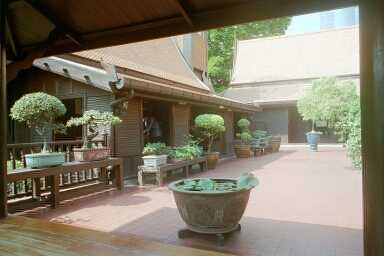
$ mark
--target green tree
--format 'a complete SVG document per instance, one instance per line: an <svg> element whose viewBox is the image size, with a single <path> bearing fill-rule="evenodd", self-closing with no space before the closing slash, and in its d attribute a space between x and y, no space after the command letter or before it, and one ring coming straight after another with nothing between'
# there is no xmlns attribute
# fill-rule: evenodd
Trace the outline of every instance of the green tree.
<svg viewBox="0 0 384 256"><path fill-rule="evenodd" d="M298 111L302 116L304 120L312 120L312 122L320 120L327 122L328 127L333 128L339 136L341 141L345 142L347 147L348 155L352 160L353 164L357 167L361 167L361 141L360 110L359 95L357 94L356 85L351 81L340 81L332 77L317 79L313 84L297 102Z"/></svg>
<svg viewBox="0 0 384 256"><path fill-rule="evenodd" d="M290 23L290 18L280 18L269 20L249 23L233 26L210 30L208 33L208 73L216 91L220 92L229 86L230 81L230 73L232 69L233 57L235 40L241 40L273 36L282 35L288 27Z"/></svg>
<svg viewBox="0 0 384 256"><path fill-rule="evenodd" d="M47 152L47 140L46 135L52 130L57 132L64 133L65 131L65 127L63 124L56 121L57 118L64 115L66 113L66 109L64 105L57 97L41 92L27 94L22 97L15 102L10 111L10 115L12 119L21 122L25 122L28 127L34 129L38 134L44 138L44 143L43 152Z"/></svg>

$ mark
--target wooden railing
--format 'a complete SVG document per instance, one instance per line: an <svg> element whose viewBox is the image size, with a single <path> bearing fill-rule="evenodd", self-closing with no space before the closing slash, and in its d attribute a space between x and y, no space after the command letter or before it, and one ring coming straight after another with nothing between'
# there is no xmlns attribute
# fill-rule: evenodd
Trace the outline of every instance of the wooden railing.
<svg viewBox="0 0 384 256"><path fill-rule="evenodd" d="M49 181L47 177L36 179L28 178L24 180L8 183L8 198L12 201L28 200L33 199L37 190L39 195L44 195L44 193L49 191L50 187ZM8 153L8 172L26 167L25 155L34 152L40 152L43 146L44 142L39 142L35 143L25 143L9 144L7 145ZM91 184L97 182L100 177L100 172L99 168L93 168L95 169L84 170L73 172L62 173L59 175L60 179L60 188L64 189L79 186ZM49 150L57 152L65 152L65 161L68 162L73 161L73 147L82 147L83 141L81 140L69 140L67 141L56 141L48 142ZM95 145L100 143L105 146L107 143L107 138L94 140Z"/></svg>

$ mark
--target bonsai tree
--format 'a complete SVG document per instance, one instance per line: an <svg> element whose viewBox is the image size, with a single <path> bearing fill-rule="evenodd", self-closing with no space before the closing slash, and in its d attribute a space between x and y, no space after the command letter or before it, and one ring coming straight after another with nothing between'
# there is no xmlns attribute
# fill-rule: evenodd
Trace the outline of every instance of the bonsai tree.
<svg viewBox="0 0 384 256"><path fill-rule="evenodd" d="M44 146L42 152L47 152L47 140L46 136L48 132L53 131L64 133L65 131L65 127L63 124L56 122L56 118L62 116L66 113L66 109L63 103L59 99L54 96L42 92L33 93L27 94L22 97L18 100L14 104L10 111L10 115L12 119L21 122L25 122L28 127L34 129L39 135L43 137L44 141Z"/></svg>
<svg viewBox="0 0 384 256"><path fill-rule="evenodd" d="M85 111L82 117L71 118L66 125L67 127L82 126L86 126L86 134L83 138L83 148L92 148L92 140L97 136L98 136L101 130L105 130L107 127L121 123L121 119L119 117L115 116L110 112L102 112L95 110L88 110L90 111Z"/></svg>
<svg viewBox="0 0 384 256"><path fill-rule="evenodd" d="M252 136L249 128L250 126L250 121L244 117L237 122L237 126L239 127L240 131L241 132L236 134L236 135L240 140L242 144L248 145L250 142L252 138Z"/></svg>
<svg viewBox="0 0 384 256"><path fill-rule="evenodd" d="M224 120L221 116L214 114L203 114L198 116L197 116L194 121L196 128L198 128L200 132L204 139L208 141L207 153L211 153L212 145L214 141L220 133L224 132L225 131Z"/></svg>

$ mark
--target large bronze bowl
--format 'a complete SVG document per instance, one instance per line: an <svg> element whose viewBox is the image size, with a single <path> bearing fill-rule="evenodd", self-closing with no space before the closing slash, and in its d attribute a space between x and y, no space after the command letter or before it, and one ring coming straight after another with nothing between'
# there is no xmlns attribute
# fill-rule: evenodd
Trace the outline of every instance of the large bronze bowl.
<svg viewBox="0 0 384 256"><path fill-rule="evenodd" d="M194 232L209 234L221 234L231 232L239 228L238 224L245 210L249 199L251 188L238 191L214 192L186 191L177 188L177 185L183 184L184 180L180 180L170 184L168 189L172 190L177 206L178 210L188 229ZM212 179L217 182L236 182L236 179Z"/></svg>

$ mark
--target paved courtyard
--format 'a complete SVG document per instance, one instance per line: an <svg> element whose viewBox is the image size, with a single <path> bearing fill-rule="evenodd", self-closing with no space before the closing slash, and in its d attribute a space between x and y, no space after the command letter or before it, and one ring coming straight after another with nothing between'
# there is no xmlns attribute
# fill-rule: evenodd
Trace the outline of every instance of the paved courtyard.
<svg viewBox="0 0 384 256"><path fill-rule="evenodd" d="M68 202L55 210L41 209L26 213L27 216L48 219L52 221L120 234L132 234L137 236L168 243L233 253L241 255L286 256L363 256L362 227L362 187L361 172L352 168L344 150L336 147L321 147L318 153L312 153L303 147L286 147L276 153L260 157L240 160L235 159L221 163L216 170L209 171L199 176L212 177L236 177L245 172L252 172L258 177L260 184L252 193L247 209L241 222L242 231L227 236L224 247L217 247L215 237L203 235L181 240L177 238L177 231L185 226L179 216L171 194L166 187L129 188L124 192L111 191Z"/></svg>

